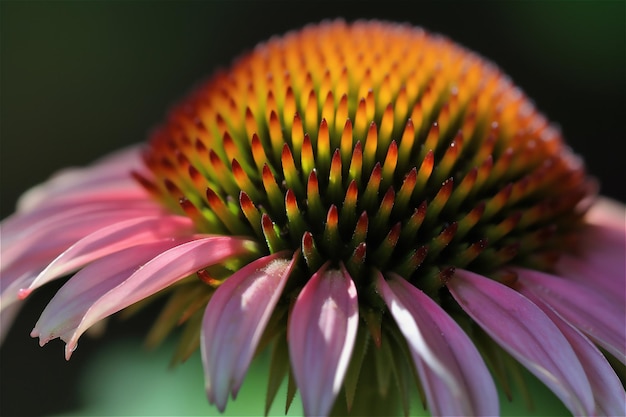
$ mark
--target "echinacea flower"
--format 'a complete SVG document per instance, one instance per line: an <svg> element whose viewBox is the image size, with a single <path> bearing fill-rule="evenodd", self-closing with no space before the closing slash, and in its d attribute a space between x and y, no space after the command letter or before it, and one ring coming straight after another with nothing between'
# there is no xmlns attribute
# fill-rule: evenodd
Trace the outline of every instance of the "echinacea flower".
<svg viewBox="0 0 626 417"><path fill-rule="evenodd" d="M386 23L333 21L305 28L260 45L206 82L176 107L146 145L130 148L83 169L67 170L23 195L16 213L2 223L1 307L3 323L8 322L24 298L41 285L75 272L45 308L32 333L43 344L58 337L65 341L68 360L82 334L94 324L131 305L165 295L169 298L148 337L155 345L180 323L185 325L176 359L184 360L200 345L209 401L224 411L229 396L236 396L256 351L272 349L268 404L286 376L290 382L290 399L298 387L306 416L404 407L416 389L433 415L497 415L499 411L495 382L504 385L520 363L551 389L575 415L625 415L625 390L608 360L625 363L625 207L595 195L595 182L587 176L583 162L565 145L559 133L497 67L445 38L412 27Z"/></svg>

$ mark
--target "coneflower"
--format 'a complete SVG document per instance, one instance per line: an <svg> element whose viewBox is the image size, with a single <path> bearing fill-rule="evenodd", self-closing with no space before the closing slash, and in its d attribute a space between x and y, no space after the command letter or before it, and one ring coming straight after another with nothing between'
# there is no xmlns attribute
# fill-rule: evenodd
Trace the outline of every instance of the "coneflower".
<svg viewBox="0 0 626 417"><path fill-rule="evenodd" d="M68 360L81 334L99 321L135 303L168 292L169 298L148 337L150 344L160 343L175 326L185 323L176 359L184 360L200 345L209 401L224 411L229 395L236 396L256 351L272 349L267 409L285 377L290 380L289 399L299 388L306 416L405 410L415 388L433 415L498 415L499 409L495 380L506 388L507 374L521 364L547 385L574 415L625 415L625 390L606 357L625 363L624 292L625 208L595 195L595 182L587 176L583 162L564 143L559 132L495 65L446 39L413 27L389 23L333 21L311 26L264 42L215 75L181 102L145 146L133 146L88 168L66 171L23 195L15 214L2 223L1 309L5 319L17 310L20 300L45 283L76 272L49 302L31 334L43 343L58 337L65 341Z"/></svg>

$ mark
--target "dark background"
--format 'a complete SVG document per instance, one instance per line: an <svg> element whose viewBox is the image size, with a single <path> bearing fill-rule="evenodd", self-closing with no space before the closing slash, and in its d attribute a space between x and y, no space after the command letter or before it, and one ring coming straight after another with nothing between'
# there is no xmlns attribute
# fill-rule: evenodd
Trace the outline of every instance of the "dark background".
<svg viewBox="0 0 626 417"><path fill-rule="evenodd" d="M414 23L434 32L442 33L499 64L551 120L558 122L571 146L586 159L589 171L602 181L602 193L626 202L624 146L626 139L626 2L554 2L366 2L130 2L0 2L0 219L12 213L18 195L67 165L83 165L115 149L144 140L150 128L162 119L168 107L218 66L224 66L242 52L268 37L326 18L375 18ZM42 348L28 334L55 287L34 294L0 350L0 415L33 415L62 412L76 405L77 374L97 346L145 330L144 323L153 313L150 309L128 323L111 324L106 338L95 342L87 338L81 339L81 347L68 364L63 358L61 342Z"/></svg>

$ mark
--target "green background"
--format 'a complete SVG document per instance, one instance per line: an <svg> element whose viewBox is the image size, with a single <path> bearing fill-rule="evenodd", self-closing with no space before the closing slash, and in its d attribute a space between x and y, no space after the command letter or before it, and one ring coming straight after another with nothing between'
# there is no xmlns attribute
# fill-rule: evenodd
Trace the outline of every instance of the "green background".
<svg viewBox="0 0 626 417"><path fill-rule="evenodd" d="M115 1L71 2L1 1L0 14L0 219L12 213L17 196L64 166L85 164L110 151L145 139L150 129L162 119L169 106L215 69L266 38L326 18L376 18L415 23L431 31L442 33L499 64L550 119L558 122L571 146L586 159L590 172L601 180L603 193L625 202L624 159L626 88L626 2L612 2L390 2L183 2ZM167 369L167 348L150 354L156 358L149 372L136 335L143 335L156 310L147 310L127 323L112 320L104 339L84 338L69 364L63 359L62 343L56 341L42 349L27 335L56 286L34 294L0 350L0 415L83 414L155 414L160 409L166 414L206 413L198 358L171 374ZM264 391L264 378L250 388L253 393ZM129 403L135 397L146 407L143 412ZM153 408L162 401L179 408ZM115 357L130 343L129 349L120 360ZM95 403L117 408L93 408ZM166 385L159 388L153 385L162 379ZM200 409L194 412L189 404L197 404ZM554 408L543 414L561 411Z"/></svg>

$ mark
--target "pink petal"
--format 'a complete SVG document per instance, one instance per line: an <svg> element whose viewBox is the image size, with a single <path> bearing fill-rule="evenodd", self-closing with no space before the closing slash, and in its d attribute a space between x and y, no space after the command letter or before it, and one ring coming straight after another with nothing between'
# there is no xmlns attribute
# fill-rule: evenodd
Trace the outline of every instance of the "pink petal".
<svg viewBox="0 0 626 417"><path fill-rule="evenodd" d="M338 270L327 270L325 265L313 275L299 294L289 319L288 335L290 356L295 379L300 390L305 414L309 416L324 416L328 414L340 389L352 354L358 326L358 304L356 288L350 276L343 266Z"/></svg>
<svg viewBox="0 0 626 417"><path fill-rule="evenodd" d="M2 252L2 262L0 286L0 299L5 306L17 300L19 290L28 287L42 270L59 255L79 240L100 229L119 222L147 214L143 212L129 211L113 211L88 215L62 222L43 228L34 235L24 239L13 246L18 252L7 249L8 253Z"/></svg>
<svg viewBox="0 0 626 417"><path fill-rule="evenodd" d="M600 203L596 204L590 211L588 218L592 222L584 228L581 241L584 245L584 250L574 256L568 255L562 255L555 266L556 275L575 280L581 284L590 288L595 292L601 292L603 296L622 306L626 303L626 221L624 217L624 206L613 203L607 203L606 199L600 199Z"/></svg>
<svg viewBox="0 0 626 417"><path fill-rule="evenodd" d="M448 289L459 304L491 337L551 389L575 415L592 415L594 408L594 402L591 389L585 373L571 346L553 322L534 304L516 291L490 279L465 270L457 270L454 277L447 283Z"/></svg>
<svg viewBox="0 0 626 417"><path fill-rule="evenodd" d="M601 197L587 214L588 225L584 230L584 236L585 250L583 254L584 261L592 265L597 272L606 272L614 279L624 281L626 268L626 207L621 204Z"/></svg>
<svg viewBox="0 0 626 417"><path fill-rule="evenodd" d="M89 167L81 168L69 168L57 173L45 182L27 191L18 202L18 213L32 210L43 204L50 204L54 202L70 199L75 196L99 194L106 190L116 191L118 196L127 192L136 194L145 192L133 179L130 174L134 170L142 170L141 146L134 146L116 152L98 161Z"/></svg>
<svg viewBox="0 0 626 417"><path fill-rule="evenodd" d="M130 174L128 170L125 177L112 179L102 183L87 183L82 185L82 188L58 191L45 200L40 202L38 206L32 207L27 210L23 210L18 209L17 214L24 215L38 212L40 210L50 208L61 209L64 207L72 207L87 203L96 202L125 201L151 201L148 193Z"/></svg>
<svg viewBox="0 0 626 417"><path fill-rule="evenodd" d="M1 237L3 245L2 252L4 256L8 256L12 252L20 252L25 245L21 242L26 239L36 240L38 236L51 229L63 227L71 227L72 223L87 215L104 214L116 212L136 212L143 216L165 212L163 208L154 202L149 200L128 201L112 198L104 201L99 200L60 206L44 206L37 210L23 214L18 213L2 222Z"/></svg>
<svg viewBox="0 0 626 417"><path fill-rule="evenodd" d="M583 229L582 243L585 245L584 250L575 257L566 255L562 256L555 267L560 276L566 276L591 285L605 289L606 293L617 294L623 301L626 287L626 222L624 218L623 206L622 205L617 219L611 216L612 210L591 209L589 218L593 221ZM600 217L599 214L608 212L609 216Z"/></svg>
<svg viewBox="0 0 626 417"><path fill-rule="evenodd" d="M210 401L216 404L220 411L224 411L230 391L235 397L240 387L262 334L281 294L297 258L290 260L282 258L283 253L277 253L254 261L229 277L215 292L206 309L203 320L201 340L201 349L204 367L207 394Z"/></svg>
<svg viewBox="0 0 626 417"><path fill-rule="evenodd" d="M124 282L139 266L182 242L168 239L150 244L136 246L102 258L92 263L73 276L56 294L44 310L31 335L40 337L40 344L44 344L53 338L60 337L67 342L73 332L79 325L82 318L99 298Z"/></svg>
<svg viewBox="0 0 626 417"><path fill-rule="evenodd" d="M587 221L593 224L605 226L622 232L622 238L626 229L626 206L619 202L605 197L599 197L595 202L588 212L586 217Z"/></svg>
<svg viewBox="0 0 626 417"><path fill-rule="evenodd" d="M626 278L626 266L620 265L624 260L618 263L604 261L601 253L596 256L587 256L590 254L584 254L588 255L582 258L569 255L561 255L555 267L557 274L570 280L574 280L581 285L589 288L589 290L600 293L609 300L623 306L626 302Z"/></svg>
<svg viewBox="0 0 626 417"><path fill-rule="evenodd" d="M81 334L93 324L106 317L167 287L177 281L207 266L219 263L230 257L251 251L254 244L248 240L229 237L209 237L191 241L187 238L175 239L129 248L102 258L82 269L61 288L47 306L31 334L34 337L39 336L41 345L56 337L61 337L66 343L66 358L70 357Z"/></svg>
<svg viewBox="0 0 626 417"><path fill-rule="evenodd" d="M387 282L379 272L376 283L378 289L405 338L406 338L426 394L430 412L434 415L494 416L499 414L498 395L492 378L485 364L473 343L453 319L433 300L397 274L390 274L391 279Z"/></svg>
<svg viewBox="0 0 626 417"><path fill-rule="evenodd" d="M538 297L553 308L566 320L588 335L595 341L622 362L626 364L626 326L624 326L624 304L609 302L606 298L601 296L595 291L568 280L541 272L518 268L513 269L518 273L520 282L524 285Z"/></svg>
<svg viewBox="0 0 626 417"><path fill-rule="evenodd" d="M626 249L626 230L613 228L603 225L588 225L583 231L585 250L583 255L591 261L597 260L596 267L602 267L606 264L610 267L614 265L619 265L622 272L625 264L624 258Z"/></svg>
<svg viewBox="0 0 626 417"><path fill-rule="evenodd" d="M139 210L103 210L105 211L52 222L42 227L31 235L23 238L13 245L7 244L2 235L2 263L0 267L0 298L2 306L7 306L17 300L19 290L28 287L37 276L53 260L72 245L89 234L103 228L122 221L151 214L151 211Z"/></svg>
<svg viewBox="0 0 626 417"><path fill-rule="evenodd" d="M44 266L38 264L34 266L28 263L21 263L1 272L0 279L0 311L19 300L18 295L19 290L26 284L32 281L42 269Z"/></svg>
<svg viewBox="0 0 626 417"><path fill-rule="evenodd" d="M626 394L619 379L611 366L596 346L574 327L561 318L555 311L521 283L518 283L515 288L540 307L557 326L569 342L580 361L585 371L594 395L597 415L618 416L626 415Z"/></svg>
<svg viewBox="0 0 626 417"><path fill-rule="evenodd" d="M150 197L147 191L133 178L128 169L124 177L108 179L95 179L90 182L84 182L81 186L66 190L59 190L54 194L49 196L44 200L38 203L41 205L31 207L30 202L27 210L20 207L18 201L18 214L26 214L34 212L46 207L70 207L94 201L131 201L138 200L149 201ZM76 173L82 175L88 175L91 173ZM37 197L38 200L42 197Z"/></svg>
<svg viewBox="0 0 626 417"><path fill-rule="evenodd" d="M193 228L192 221L184 216L157 216L143 217L120 222L98 230L81 239L62 253L47 266L26 289L20 292L20 297L24 298L33 290L50 281L65 275L97 259L126 248L142 244L154 242L169 238L192 234Z"/></svg>

